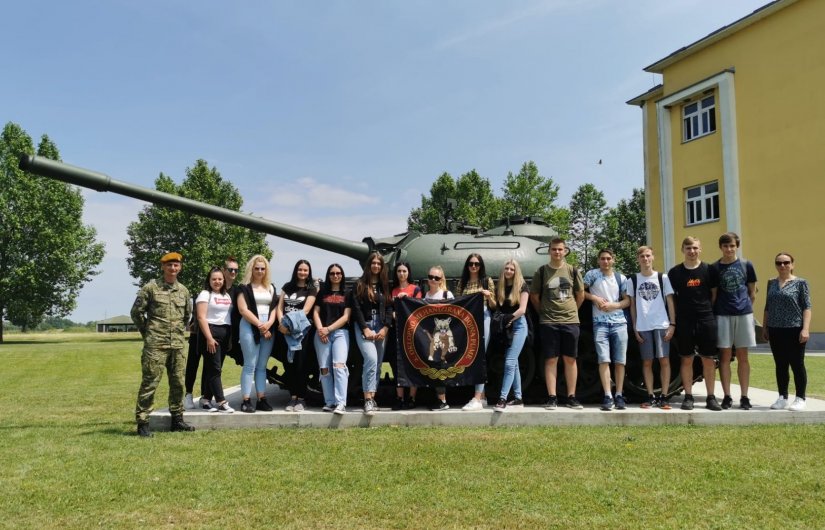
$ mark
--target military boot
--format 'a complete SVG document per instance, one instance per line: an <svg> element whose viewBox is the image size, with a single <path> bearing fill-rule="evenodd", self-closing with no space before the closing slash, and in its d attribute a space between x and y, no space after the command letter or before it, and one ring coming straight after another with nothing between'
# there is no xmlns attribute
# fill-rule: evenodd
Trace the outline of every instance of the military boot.
<svg viewBox="0 0 825 530"><path fill-rule="evenodd" d="M137 426L137 435L140 437L153 437L153 433L152 433L148 423L139 423Z"/></svg>
<svg viewBox="0 0 825 530"><path fill-rule="evenodd" d="M190 432L195 430L194 427L184 422L182 415L173 415L171 418L171 426L170 430L173 432L179 432L177 431L186 432Z"/></svg>

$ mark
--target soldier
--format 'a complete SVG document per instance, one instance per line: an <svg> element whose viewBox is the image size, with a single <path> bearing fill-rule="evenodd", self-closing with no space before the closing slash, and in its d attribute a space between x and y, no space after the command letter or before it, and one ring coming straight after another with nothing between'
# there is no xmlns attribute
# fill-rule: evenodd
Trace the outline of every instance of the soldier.
<svg viewBox="0 0 825 530"><path fill-rule="evenodd" d="M184 374L185 365L184 346L186 342L184 337L185 323L189 321L192 311L192 301L189 291L176 280L181 268L182 255L173 251L164 255L161 259L163 279L150 281L140 289L131 311L131 316L145 341L141 360L142 370L142 380L137 399L136 410L137 432L140 437L152 437L147 418L152 410L155 392L160 382L165 365L169 382L169 408L171 415L171 431L193 431L194 427L183 422Z"/></svg>

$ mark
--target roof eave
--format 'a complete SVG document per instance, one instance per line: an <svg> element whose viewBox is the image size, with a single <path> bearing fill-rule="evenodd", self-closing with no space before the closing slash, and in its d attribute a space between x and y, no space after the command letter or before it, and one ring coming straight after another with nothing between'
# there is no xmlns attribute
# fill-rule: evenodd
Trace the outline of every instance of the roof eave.
<svg viewBox="0 0 825 530"><path fill-rule="evenodd" d="M774 0L732 23L716 30L708 35L674 52L662 59L644 68L644 71L654 73L662 73L665 68L745 28L798 1L799 0Z"/></svg>

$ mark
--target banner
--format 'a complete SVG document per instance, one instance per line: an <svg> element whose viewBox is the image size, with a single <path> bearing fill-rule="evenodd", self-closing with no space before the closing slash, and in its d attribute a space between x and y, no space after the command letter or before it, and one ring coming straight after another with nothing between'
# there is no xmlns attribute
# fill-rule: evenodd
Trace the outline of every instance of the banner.
<svg viewBox="0 0 825 530"><path fill-rule="evenodd" d="M410 297L397 298L395 302L398 367L398 384L402 386L461 386L486 382L486 363L483 332L484 301L480 292L451 300L427 301Z"/></svg>

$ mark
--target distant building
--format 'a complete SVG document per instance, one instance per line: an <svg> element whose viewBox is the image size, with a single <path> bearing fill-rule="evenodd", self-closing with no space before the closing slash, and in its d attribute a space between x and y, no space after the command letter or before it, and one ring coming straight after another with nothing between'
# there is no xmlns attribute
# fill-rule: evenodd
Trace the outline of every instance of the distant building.
<svg viewBox="0 0 825 530"><path fill-rule="evenodd" d="M129 315L122 315L96 322L96 328L97 332L105 333L106 332L126 332L139 331Z"/></svg>
<svg viewBox="0 0 825 530"><path fill-rule="evenodd" d="M819 90L825 83L825 2L818 0L777 0L646 67L644 71L661 74L663 83L626 102L642 108L648 241L664 262L657 267L665 270L681 260L681 241L688 234L702 240L704 262L719 259L718 237L727 230L739 233L743 240L741 255L754 263L760 281L754 315L761 322L764 307L766 280L775 276L774 256L781 251L791 252L797 261L797 274L810 280L813 304L825 302L825 279L818 273L825 251L818 238L823 222L822 200L825 195L825 149L821 148L825 132L825 100ZM813 308L812 346L825 347L825 310Z"/></svg>

